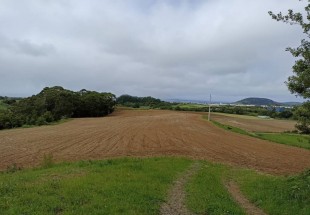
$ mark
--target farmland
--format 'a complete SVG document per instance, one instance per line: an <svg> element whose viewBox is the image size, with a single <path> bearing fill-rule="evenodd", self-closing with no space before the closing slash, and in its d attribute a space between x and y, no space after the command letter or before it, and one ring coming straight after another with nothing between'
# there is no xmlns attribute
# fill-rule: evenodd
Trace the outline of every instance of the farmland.
<svg viewBox="0 0 310 215"><path fill-rule="evenodd" d="M290 120L265 119L261 119L257 117L231 114L227 114L213 113L212 116L212 120L219 122L223 124L238 127L245 130L254 132L279 132L290 131L295 130L295 127L296 121Z"/></svg>
<svg viewBox="0 0 310 215"><path fill-rule="evenodd" d="M273 143L255 138L238 134L223 130L204 120L200 114L180 112L147 110L143 111L120 110L105 118L94 118L74 119L65 123L53 126L45 126L33 128L6 130L0 132L1 143L0 148L0 167L3 171L9 166L14 164L23 167L29 167L37 165L43 160L44 155L52 155L55 161L73 161L91 159L101 159L114 157L129 156L147 157L152 156L184 156L197 159L204 159L238 166L247 167L275 174L287 174L300 172L310 167L310 151Z"/></svg>
<svg viewBox="0 0 310 215"><path fill-rule="evenodd" d="M251 116L246 116L230 114L221 114L217 113L212 115L212 122L219 127L233 132L254 137L261 139L270 141L282 144L308 149L310 149L310 139L309 135L299 134L292 132L293 121L289 120L262 119ZM209 119L206 114L203 119Z"/></svg>
<svg viewBox="0 0 310 215"><path fill-rule="evenodd" d="M310 150L288 146L225 130L204 119L205 113L181 112L157 110L131 110L121 109L106 117L73 119L60 124L38 127L13 129L0 131L0 168L2 172L0 176L0 213L10 214L31 213L54 214L83 214L87 213L112 214L166 214L163 205L185 205L189 212L215 214L247 214L246 210L242 204L237 203L227 187L233 181L247 198L253 203L257 210L263 210L270 214L281 214L285 211L289 214L306 214L310 211L309 204L308 172L303 172L310 168ZM188 180L183 182L182 187L171 191L176 192L181 189L185 194L171 194L179 197L184 196L181 203L170 203L168 192L174 183L191 164L197 164L199 168L192 172ZM270 120L260 120L265 129L284 129L281 124L269 125ZM233 116L238 120L246 120L251 124L253 118ZM299 174L304 173L291 178L284 175ZM254 189L260 185L259 191Z"/></svg>

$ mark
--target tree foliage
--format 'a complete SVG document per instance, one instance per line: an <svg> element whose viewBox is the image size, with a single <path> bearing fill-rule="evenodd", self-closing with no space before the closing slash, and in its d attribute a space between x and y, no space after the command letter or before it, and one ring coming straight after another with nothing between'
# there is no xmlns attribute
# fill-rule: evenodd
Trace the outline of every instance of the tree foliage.
<svg viewBox="0 0 310 215"><path fill-rule="evenodd" d="M4 110L0 112L0 129L18 127L25 125L42 125L65 118L74 117L98 117L107 115L113 112L115 104L115 95L108 93L101 93L93 91L82 90L78 92L71 91L58 86L53 87L46 87L38 94L17 101L19 102L12 103L8 110Z"/></svg>
<svg viewBox="0 0 310 215"><path fill-rule="evenodd" d="M301 43L298 47L294 48L288 47L290 48L285 49L290 52L294 57L298 58L292 68L294 75L290 76L286 83L291 93L295 94L304 98L305 99L310 99L310 42L308 41L310 37L310 0L308 0L308 5L304 8L305 10L304 15L300 12L295 12L289 8L287 15L283 15L282 13L274 14L273 12L269 11L270 16L274 19L286 23L293 25L299 25L302 29L307 39L302 39ZM295 127L304 133L310 133L310 115L305 115L304 112L306 110L310 111L308 103L304 103L295 114L298 116L298 123Z"/></svg>
<svg viewBox="0 0 310 215"><path fill-rule="evenodd" d="M126 106L131 107L138 108L141 106L146 106L153 107L158 105L162 103L163 102L159 99L154 98L149 96L147 97L139 97L127 95L121 95L121 96L117 98L117 103Z"/></svg>

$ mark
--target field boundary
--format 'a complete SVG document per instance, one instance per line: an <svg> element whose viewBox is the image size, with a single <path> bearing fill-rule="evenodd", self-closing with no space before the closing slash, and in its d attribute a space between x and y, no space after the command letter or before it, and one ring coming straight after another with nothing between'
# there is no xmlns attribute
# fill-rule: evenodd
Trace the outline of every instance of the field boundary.
<svg viewBox="0 0 310 215"><path fill-rule="evenodd" d="M280 132L282 133L274 132L250 132L241 128L225 124L219 122L214 120L211 120L212 124L213 124L218 127L228 131L244 135L252 137L259 139L268 141L274 143L288 145L292 147L302 148L305 149L310 150L310 145L308 146L304 146L300 144L295 144L291 143L288 141L282 142L284 141L275 141L274 139L261 136L264 134L275 135L286 135L295 136L298 138L304 138L307 136L305 135L290 133ZM202 119L206 120L206 115L203 115ZM310 142L310 137L309 139L309 144Z"/></svg>

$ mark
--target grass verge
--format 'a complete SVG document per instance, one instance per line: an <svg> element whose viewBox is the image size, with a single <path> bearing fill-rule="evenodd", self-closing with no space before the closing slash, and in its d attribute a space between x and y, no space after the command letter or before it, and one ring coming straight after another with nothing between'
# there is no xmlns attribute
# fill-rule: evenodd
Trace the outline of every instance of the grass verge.
<svg viewBox="0 0 310 215"><path fill-rule="evenodd" d="M223 124L216 121L211 121L213 124L223 129L237 133L261 139L266 140L277 143L293 146L302 148L306 149L310 149L310 139L309 135L296 134L284 133L265 133L253 132L249 132L240 128L228 125ZM203 116L204 119L207 119L207 116Z"/></svg>
<svg viewBox="0 0 310 215"><path fill-rule="evenodd" d="M233 173L233 178L240 186L241 191L247 196L250 201L254 203L261 208L268 214L279 215L306 215L310 214L310 170L296 176L286 177L274 176L258 174L252 171L241 170Z"/></svg>
<svg viewBox="0 0 310 215"><path fill-rule="evenodd" d="M254 171L250 170L241 169L224 165L211 163L203 161L203 167L200 171L189 183L186 187L188 196L187 200L187 204L190 210L197 214L222 215L227 214L236 214L241 215L246 213L240 207L232 198L223 184L229 180L236 181L244 195L253 203L258 207L264 210L267 214L280 215L288 215L292 214L297 215L306 215L310 214L310 170L303 173L297 176L286 177L282 176L275 176L260 174Z"/></svg>
<svg viewBox="0 0 310 215"><path fill-rule="evenodd" d="M262 139L268 140L279 143L289 145L303 148L308 149L310 149L310 136L308 135L295 134L283 133L256 133L257 137L261 138Z"/></svg>
<svg viewBox="0 0 310 215"><path fill-rule="evenodd" d="M133 159L125 158L100 161L83 161L75 163L54 165L49 168L44 168L29 170L23 170L15 172L0 174L0 214L158 214L160 206L165 199L168 189L179 173L183 171L190 165L191 161L186 159L176 158L165 158Z"/></svg>

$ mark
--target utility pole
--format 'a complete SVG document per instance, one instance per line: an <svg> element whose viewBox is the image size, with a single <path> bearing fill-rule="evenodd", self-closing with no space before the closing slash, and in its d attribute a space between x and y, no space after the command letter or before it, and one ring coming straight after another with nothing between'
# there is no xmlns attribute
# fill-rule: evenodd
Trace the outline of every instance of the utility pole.
<svg viewBox="0 0 310 215"><path fill-rule="evenodd" d="M211 111L211 93L210 96L209 107L208 120L209 121L210 121Z"/></svg>

